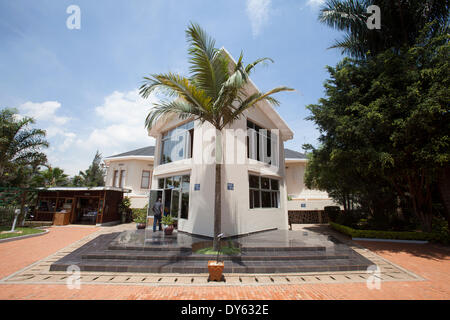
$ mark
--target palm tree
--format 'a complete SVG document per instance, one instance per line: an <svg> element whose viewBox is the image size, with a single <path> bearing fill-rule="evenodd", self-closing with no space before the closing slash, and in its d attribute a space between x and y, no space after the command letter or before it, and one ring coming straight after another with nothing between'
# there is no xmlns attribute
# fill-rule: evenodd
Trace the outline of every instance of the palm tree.
<svg viewBox="0 0 450 320"><path fill-rule="evenodd" d="M45 154L39 150L48 147L48 143L45 139L45 131L28 127L35 122L32 118L26 117L20 118L17 114L17 110L7 108L0 111L0 184L7 185L13 181L17 181L18 172L26 167L30 167L35 168L46 163L47 159Z"/></svg>
<svg viewBox="0 0 450 320"><path fill-rule="evenodd" d="M342 52L356 58L364 58L368 56L375 55L387 49L399 50L404 46L409 46L414 44L422 29L429 23L434 21L438 22L429 30L434 33L441 27L448 24L449 0L438 1L434 0L327 0L319 13L319 21L339 30L347 32L342 40L337 40L331 48L341 48ZM368 29L366 22L371 13L367 13L367 8L371 5L377 5L381 11L381 29Z"/></svg>
<svg viewBox="0 0 450 320"><path fill-rule="evenodd" d="M146 118L145 124L148 130L163 116L175 114L181 119L186 119L192 117L202 123L207 122L213 125L216 129L215 198L214 221L214 249L218 250L219 242L216 237L221 233L221 196L222 130L240 117L245 110L255 106L258 102L266 101L274 105L279 105L278 101L271 96L275 93L283 91L292 91L293 89L283 86L275 88L266 92L257 92L250 95L246 94L244 87L249 82L249 75L256 65L268 61L274 62L269 58L262 58L244 66L242 52L234 67L224 50L215 48L215 40L209 36L199 25L191 23L186 30L186 35L189 46L188 51L190 67L190 77L185 77L174 73L156 74L144 78L144 83L140 88L140 93L143 98L147 98L156 88L162 91L169 99L156 103Z"/></svg>
<svg viewBox="0 0 450 320"><path fill-rule="evenodd" d="M64 173L63 169L57 167L53 168L49 165L48 169L40 171L32 178L32 184L37 187L47 187L66 186L69 184L68 175Z"/></svg>

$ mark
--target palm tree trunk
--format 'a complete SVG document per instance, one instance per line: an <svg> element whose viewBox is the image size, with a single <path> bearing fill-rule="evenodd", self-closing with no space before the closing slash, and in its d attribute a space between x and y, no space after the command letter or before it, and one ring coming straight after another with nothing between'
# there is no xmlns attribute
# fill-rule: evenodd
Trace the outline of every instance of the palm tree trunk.
<svg viewBox="0 0 450 320"><path fill-rule="evenodd" d="M217 236L221 233L221 193L222 189L221 176L222 152L222 139L220 130L216 130L216 144L215 153L216 157L215 170L215 197L214 220L214 233L213 250L219 251L220 241Z"/></svg>
<svg viewBox="0 0 450 320"><path fill-rule="evenodd" d="M215 198L214 221L214 235L213 250L218 251L220 242L217 237L221 232L221 165L220 163L216 163L215 174Z"/></svg>

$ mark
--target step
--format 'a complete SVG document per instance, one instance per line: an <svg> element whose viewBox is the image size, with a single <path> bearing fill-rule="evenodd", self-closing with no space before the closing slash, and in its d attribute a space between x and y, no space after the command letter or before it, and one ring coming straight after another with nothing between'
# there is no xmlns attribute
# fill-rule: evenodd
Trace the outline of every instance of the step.
<svg viewBox="0 0 450 320"><path fill-rule="evenodd" d="M224 273L284 273L307 272L349 271L362 270L367 270L369 264L359 259L330 259L328 260L309 260L287 261L255 261L241 262L225 261ZM125 272L148 273L208 273L206 261L185 261L169 262L165 260L154 260L150 261L146 260L132 262L124 260L100 260L90 259L77 263L81 271L100 272ZM55 263L50 266L50 271L65 271L72 263Z"/></svg>
<svg viewBox="0 0 450 320"><path fill-rule="evenodd" d="M325 251L327 247L323 246L307 246L287 247L279 247L275 246L271 247L260 247L256 246L252 247L249 247L245 246L247 247L242 247L241 250L242 252L259 251L267 251L271 252L278 251Z"/></svg>
<svg viewBox="0 0 450 320"><path fill-rule="evenodd" d="M112 251L95 252L82 255L82 259L103 259L126 260L146 260L189 261L207 261L212 259L216 259L217 255L208 255L187 253L165 252L156 253L150 252L116 252ZM259 252L255 251L236 255L221 255L219 259L226 261L260 261L291 260L313 260L336 259L349 259L349 254L337 254L333 253L327 254L323 252L314 252L303 251L294 252L290 251L273 253L267 252Z"/></svg>

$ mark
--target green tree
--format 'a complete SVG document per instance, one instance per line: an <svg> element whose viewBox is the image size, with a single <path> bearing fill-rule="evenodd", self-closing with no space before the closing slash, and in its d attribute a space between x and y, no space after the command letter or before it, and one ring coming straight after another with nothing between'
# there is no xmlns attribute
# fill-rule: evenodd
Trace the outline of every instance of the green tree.
<svg viewBox="0 0 450 320"><path fill-rule="evenodd" d="M186 119L192 117L201 121L211 123L216 129L216 158L215 189L214 228L214 249L218 249L217 237L221 232L221 194L222 182L221 178L222 148L222 141L221 137L223 129L241 116L244 111L254 106L259 102L264 100L274 105L279 105L278 101L271 96L277 92L293 90L286 87L278 87L264 93L259 91L249 95L243 90L249 79L249 75L255 66L260 63L273 60L266 58L262 58L244 67L242 53L234 66L224 50L215 48L215 40L210 37L196 24L191 24L186 31L187 40L189 44L188 52L190 67L190 76L188 77L172 73L160 74L154 74L149 77L144 77L145 81L140 90L141 95L146 99L155 89L159 89L171 99L157 103L147 117L145 126L150 129L161 116L175 113L181 119Z"/></svg>
<svg viewBox="0 0 450 320"><path fill-rule="evenodd" d="M5 108L0 111L0 186L22 186L28 182L27 178L31 173L35 172L40 165L44 165L47 161L47 157L41 150L48 147L48 143L45 139L45 130L30 128L34 121L31 117L20 117L15 109L11 109Z"/></svg>
<svg viewBox="0 0 450 320"><path fill-rule="evenodd" d="M322 133L320 139L322 146L313 152L313 157L308 169L307 180L333 192L329 178L337 185L337 178L345 182L341 188L355 181L356 190L360 192L360 198L372 201L372 208L379 210L387 205L383 201L394 202L388 197L390 189L399 197L407 202L425 231L431 231L433 211L432 194L439 172L448 166L450 161L450 115L449 111L450 99L449 37L447 32L430 37L431 26L426 26L416 44L403 53L396 53L391 50L387 50L365 61L353 61L346 59L335 68L329 68L331 78L325 85L327 98L319 100L319 104L307 106L312 113L310 119L317 123ZM374 202L378 199L383 200L379 205ZM340 172L328 172L335 169Z"/></svg>
<svg viewBox="0 0 450 320"><path fill-rule="evenodd" d="M376 0L327 0L321 9L319 20L331 27L345 32L344 39L336 40L332 48L339 48L344 53L357 58L364 58L368 56L374 56L388 49L392 49L396 52L403 48L408 48L414 45L422 30L428 23L437 22L429 31L433 33L448 23L449 0ZM381 29L368 29L367 21L371 13L367 13L367 8L371 5L377 5L380 9Z"/></svg>
<svg viewBox="0 0 450 320"><path fill-rule="evenodd" d="M42 187L49 188L47 187L68 186L69 184L68 175L64 173L63 169L57 167L53 168L50 165L47 169L39 171L38 173L33 176L31 181L31 185L37 187Z"/></svg>
<svg viewBox="0 0 450 320"><path fill-rule="evenodd" d="M97 151L92 162L92 163L87 170L78 172L80 174L75 176L71 179L71 183L73 186L84 187L88 187L105 186L105 169L101 166L102 156L97 149Z"/></svg>

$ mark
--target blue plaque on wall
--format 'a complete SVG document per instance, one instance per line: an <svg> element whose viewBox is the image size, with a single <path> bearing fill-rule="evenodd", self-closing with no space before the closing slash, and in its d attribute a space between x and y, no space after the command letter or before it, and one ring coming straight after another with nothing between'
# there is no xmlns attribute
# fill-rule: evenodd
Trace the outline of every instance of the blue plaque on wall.
<svg viewBox="0 0 450 320"><path fill-rule="evenodd" d="M301 203L301 208L305 208L306 207L306 203Z"/></svg>
<svg viewBox="0 0 450 320"><path fill-rule="evenodd" d="M201 190L200 189L200 184L195 184L194 186L194 190L197 191Z"/></svg>
<svg viewBox="0 0 450 320"><path fill-rule="evenodd" d="M234 190L234 184L232 183L228 183L227 186L227 190Z"/></svg>

